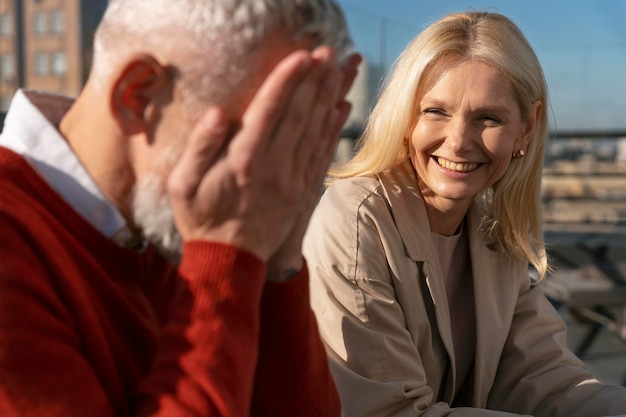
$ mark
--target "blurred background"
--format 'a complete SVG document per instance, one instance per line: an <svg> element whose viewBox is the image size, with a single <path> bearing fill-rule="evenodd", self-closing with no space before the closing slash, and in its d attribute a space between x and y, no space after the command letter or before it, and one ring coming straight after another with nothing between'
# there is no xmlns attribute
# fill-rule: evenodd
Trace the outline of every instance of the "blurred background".
<svg viewBox="0 0 626 417"><path fill-rule="evenodd" d="M624 276L626 252L626 0L489 0L337 0L344 10L357 48L365 58L350 96L354 107L335 157L340 162L351 155L368 113L376 98L381 80L406 45L424 28L447 13L472 9L497 11L510 17L524 32L543 65L550 93L550 138L546 152L543 191L545 234L550 256L559 273L575 276L567 282L581 281L584 295L598 295L586 304L579 300L574 302L568 288L554 287L555 302L570 326L569 343L599 376L610 382L626 384L626 293ZM90 67L94 32L108 0L0 0L0 128L14 92L20 88L39 89L72 96L77 95L85 81ZM604 268L588 268L600 264L609 265L612 275ZM599 286L588 285L588 281L599 282Z"/></svg>

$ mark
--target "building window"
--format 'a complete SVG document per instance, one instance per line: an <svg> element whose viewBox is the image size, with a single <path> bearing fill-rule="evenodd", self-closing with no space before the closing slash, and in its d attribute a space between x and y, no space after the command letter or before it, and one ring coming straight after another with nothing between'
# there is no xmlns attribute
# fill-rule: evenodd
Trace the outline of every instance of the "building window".
<svg viewBox="0 0 626 417"><path fill-rule="evenodd" d="M10 15L4 14L0 16L0 37L6 37L11 36L13 31L12 24L12 20Z"/></svg>
<svg viewBox="0 0 626 417"><path fill-rule="evenodd" d="M5 83L9 83L9 84L13 82L14 69L13 62L13 56L9 54L2 54L0 57L0 82Z"/></svg>
<svg viewBox="0 0 626 417"><path fill-rule="evenodd" d="M45 12L41 11L37 11L39 12L35 12L33 16L34 20L34 30L35 34L40 35L45 34L47 30L46 20L46 16Z"/></svg>
<svg viewBox="0 0 626 417"><path fill-rule="evenodd" d="M46 53L44 52L38 52L35 56L35 71L37 75L47 75L49 72L49 66L48 57Z"/></svg>
<svg viewBox="0 0 626 417"><path fill-rule="evenodd" d="M56 10L51 13L51 31L54 33L59 34L64 33L65 29L65 23L64 14L62 10Z"/></svg>
<svg viewBox="0 0 626 417"><path fill-rule="evenodd" d="M52 55L52 73L56 75L64 75L66 72L66 57L64 52L54 52Z"/></svg>

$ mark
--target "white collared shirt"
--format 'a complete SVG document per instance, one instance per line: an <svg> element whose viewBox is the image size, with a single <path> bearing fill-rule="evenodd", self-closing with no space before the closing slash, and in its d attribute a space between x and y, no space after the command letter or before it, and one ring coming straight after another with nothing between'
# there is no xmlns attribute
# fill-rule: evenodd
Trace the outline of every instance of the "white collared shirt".
<svg viewBox="0 0 626 417"><path fill-rule="evenodd" d="M83 166L57 128L61 118L73 103L73 99L59 95L18 89L11 103L0 139L0 146L6 147L23 156L46 182L89 223L103 234L121 246L127 246L133 237L124 218L119 211L105 196Z"/></svg>

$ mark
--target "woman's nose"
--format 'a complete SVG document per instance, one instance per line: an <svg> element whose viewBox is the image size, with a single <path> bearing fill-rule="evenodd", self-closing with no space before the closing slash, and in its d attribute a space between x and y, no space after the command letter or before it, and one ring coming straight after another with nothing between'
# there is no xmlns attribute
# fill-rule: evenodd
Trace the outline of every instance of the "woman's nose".
<svg viewBox="0 0 626 417"><path fill-rule="evenodd" d="M449 122L446 131L446 146L455 154L459 155L471 149L472 139L472 127L470 121L462 117L453 117Z"/></svg>

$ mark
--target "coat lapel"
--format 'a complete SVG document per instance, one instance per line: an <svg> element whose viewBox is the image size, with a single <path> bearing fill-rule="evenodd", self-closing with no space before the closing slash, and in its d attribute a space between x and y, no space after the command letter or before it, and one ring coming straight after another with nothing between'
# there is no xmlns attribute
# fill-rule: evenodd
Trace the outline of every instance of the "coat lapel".
<svg viewBox="0 0 626 417"><path fill-rule="evenodd" d="M512 259L506 252L490 250L483 238L481 233L470 232L470 251L471 255L476 315L476 350L473 401L473 405L481 408L487 405L488 395L496 375L498 363L506 341L516 304L518 289L518 275L524 273L524 263ZM476 231L479 226L480 219L472 210L469 217L471 230Z"/></svg>
<svg viewBox="0 0 626 417"><path fill-rule="evenodd" d="M431 324L437 329L440 338L448 356L448 360L450 377L446 378L447 383L443 388L443 396L448 401L452 401L456 382L453 341L449 309L446 292L438 257L433 244L425 206L417 186L417 179L412 165L408 159L396 168L384 172L378 175L379 179L384 191L406 251L406 255L418 264L423 264L424 277L415 277L419 279L424 279L433 308L436 322Z"/></svg>

